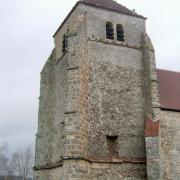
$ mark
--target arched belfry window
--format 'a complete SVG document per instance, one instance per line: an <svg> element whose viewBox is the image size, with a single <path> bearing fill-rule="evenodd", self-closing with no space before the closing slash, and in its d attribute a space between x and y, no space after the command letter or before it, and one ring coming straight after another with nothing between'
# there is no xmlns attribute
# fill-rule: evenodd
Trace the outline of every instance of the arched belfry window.
<svg viewBox="0 0 180 180"><path fill-rule="evenodd" d="M124 29L122 25L120 24L119 23L116 27L117 35L117 40L120 41L124 41Z"/></svg>
<svg viewBox="0 0 180 180"><path fill-rule="evenodd" d="M114 31L113 24L111 22L107 22L106 25L106 38L109 39L114 39Z"/></svg>

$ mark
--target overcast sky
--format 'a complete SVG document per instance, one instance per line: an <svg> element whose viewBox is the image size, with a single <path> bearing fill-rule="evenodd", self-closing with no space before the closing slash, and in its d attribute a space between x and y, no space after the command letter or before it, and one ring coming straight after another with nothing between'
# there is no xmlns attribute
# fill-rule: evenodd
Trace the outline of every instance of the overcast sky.
<svg viewBox="0 0 180 180"><path fill-rule="evenodd" d="M73 6L77 0L0 0L0 56L0 68L1 66L0 76L0 145L4 142L8 142L12 150L24 145L29 144L34 142L37 125L37 119L39 90L40 72L54 45L52 36L62 21ZM180 71L180 0L116 0L131 9L135 9L138 13L148 17L147 24L147 31L151 38L155 47L156 52L157 66L159 68Z"/></svg>

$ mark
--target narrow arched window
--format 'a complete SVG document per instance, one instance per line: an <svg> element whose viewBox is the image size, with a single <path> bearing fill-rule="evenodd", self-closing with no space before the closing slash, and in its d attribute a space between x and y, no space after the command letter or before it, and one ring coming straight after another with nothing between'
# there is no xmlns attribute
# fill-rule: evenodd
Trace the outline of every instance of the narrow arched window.
<svg viewBox="0 0 180 180"><path fill-rule="evenodd" d="M114 39L114 31L113 24L111 22L107 22L106 25L106 38L109 39Z"/></svg>
<svg viewBox="0 0 180 180"><path fill-rule="evenodd" d="M68 42L67 37L68 36L64 34L63 36L62 47L62 51L64 54L67 50Z"/></svg>
<svg viewBox="0 0 180 180"><path fill-rule="evenodd" d="M117 40L120 41L124 41L124 30L122 25L120 24L119 23L116 27L117 35Z"/></svg>

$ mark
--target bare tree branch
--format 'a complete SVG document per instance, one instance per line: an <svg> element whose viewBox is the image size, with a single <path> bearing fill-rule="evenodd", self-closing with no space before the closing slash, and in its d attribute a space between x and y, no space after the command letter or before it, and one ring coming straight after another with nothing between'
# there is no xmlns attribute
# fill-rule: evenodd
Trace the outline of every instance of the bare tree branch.
<svg viewBox="0 0 180 180"><path fill-rule="evenodd" d="M12 154L11 165L12 168L15 173L16 171L16 174L23 177L23 180L27 179L28 177L32 177L32 173L33 173L32 169L33 167L33 163L34 157L32 147L28 146L18 150L16 152Z"/></svg>
<svg viewBox="0 0 180 180"><path fill-rule="evenodd" d="M5 143L4 144L0 146L0 174L2 175L6 175L7 174L9 170L9 165L8 167L9 160L7 156L8 149L8 145L9 144Z"/></svg>

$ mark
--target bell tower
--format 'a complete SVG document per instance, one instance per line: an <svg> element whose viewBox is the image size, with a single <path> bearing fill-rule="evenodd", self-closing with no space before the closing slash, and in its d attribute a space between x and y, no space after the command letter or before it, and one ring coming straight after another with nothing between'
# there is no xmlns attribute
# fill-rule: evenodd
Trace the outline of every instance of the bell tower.
<svg viewBox="0 0 180 180"><path fill-rule="evenodd" d="M146 78L150 78L150 74L155 72L155 66L154 62L150 62L152 66L146 66L144 62L145 58L143 46L145 42L143 39L147 36L145 26L145 18L112 0L82 0L77 2L71 11L60 26L54 35L55 48L46 63L41 73L41 85L39 111L38 130L36 141L36 149L35 180L93 180L120 179L124 180L131 179L147 179L147 166L145 138L145 123L146 117L149 112L146 107L150 100L146 98L147 91ZM146 74L144 69L148 69L150 73ZM147 62L149 60L146 55Z"/></svg>

